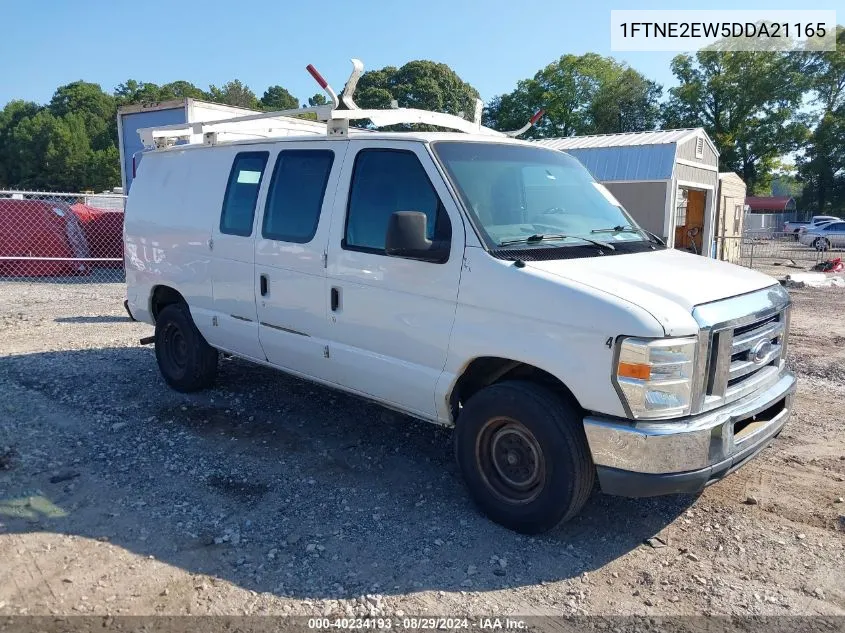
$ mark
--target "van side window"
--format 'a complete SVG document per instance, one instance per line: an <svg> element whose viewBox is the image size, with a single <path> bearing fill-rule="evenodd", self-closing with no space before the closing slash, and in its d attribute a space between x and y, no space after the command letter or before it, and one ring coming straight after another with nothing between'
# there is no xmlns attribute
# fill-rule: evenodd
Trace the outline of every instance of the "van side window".
<svg viewBox="0 0 845 633"><path fill-rule="evenodd" d="M220 233L242 236L251 236L255 209L265 166L269 157L269 152L243 152L236 155L230 174L223 203L220 224Z"/></svg>
<svg viewBox="0 0 845 633"><path fill-rule="evenodd" d="M345 236L342 248L384 254L386 233L390 216L397 211L420 211L427 215L427 238L448 241L451 237L451 225L447 214L416 155L412 151L380 149L364 149L357 154L354 167L348 205Z"/></svg>
<svg viewBox="0 0 845 633"><path fill-rule="evenodd" d="M326 150L289 150L280 152L277 159L269 189L262 226L262 238L298 243L307 243L314 237L318 224L326 188L333 162L334 152Z"/></svg>

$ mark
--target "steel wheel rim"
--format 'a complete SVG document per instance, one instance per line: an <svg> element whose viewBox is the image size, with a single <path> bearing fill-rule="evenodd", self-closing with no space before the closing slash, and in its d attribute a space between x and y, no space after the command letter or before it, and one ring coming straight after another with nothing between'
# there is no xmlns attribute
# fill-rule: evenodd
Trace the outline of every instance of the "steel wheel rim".
<svg viewBox="0 0 845 633"><path fill-rule="evenodd" d="M173 324L167 326L164 335L164 352L169 364L176 369L183 372L187 366L188 354L187 342L180 328Z"/></svg>
<svg viewBox="0 0 845 633"><path fill-rule="evenodd" d="M510 418L494 418L487 421L478 436L475 454L477 467L490 491L503 501L513 504L524 504L535 500L544 489L546 467L544 454L536 438L529 429L519 422Z"/></svg>

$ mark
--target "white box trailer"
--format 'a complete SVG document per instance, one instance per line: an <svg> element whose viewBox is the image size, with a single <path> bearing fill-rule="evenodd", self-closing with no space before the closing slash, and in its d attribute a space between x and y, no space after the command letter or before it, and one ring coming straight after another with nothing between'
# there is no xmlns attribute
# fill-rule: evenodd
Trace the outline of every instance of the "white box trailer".
<svg viewBox="0 0 845 633"><path fill-rule="evenodd" d="M118 139L121 167L121 183L124 193L128 193L144 149L139 133L141 129L202 123L261 114L254 110L222 104L207 102L190 98L186 98L145 105L141 104L125 106L118 109L117 116ZM325 133L326 128L325 124L301 119L286 119L286 126L299 133Z"/></svg>

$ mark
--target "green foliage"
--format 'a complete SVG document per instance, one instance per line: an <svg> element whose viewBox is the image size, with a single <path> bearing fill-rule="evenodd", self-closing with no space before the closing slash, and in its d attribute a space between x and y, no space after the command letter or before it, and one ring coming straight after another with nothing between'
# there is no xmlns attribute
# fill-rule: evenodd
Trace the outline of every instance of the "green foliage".
<svg viewBox="0 0 845 633"><path fill-rule="evenodd" d="M355 103L362 108L390 108L392 99L396 101L400 107L425 109L459 115L469 120L473 117L478 92L470 85L462 80L451 68L444 64L426 60L410 61L400 68L389 66L381 69L363 73L359 80L354 97ZM422 130L431 127L422 125L412 126L403 125L394 127L398 129L407 129L411 127ZM361 125L360 121L354 125Z"/></svg>
<svg viewBox="0 0 845 633"><path fill-rule="evenodd" d="M837 50L811 53L808 65L808 73L813 99L814 112L809 121L810 133L803 153L799 159L799 177L803 185L800 201L801 207L812 213L845 214L845 28L837 27Z"/></svg>
<svg viewBox="0 0 845 633"><path fill-rule="evenodd" d="M130 79L115 89L115 97L119 105L138 104L148 105L165 101L189 98L204 100L210 99L210 95L189 82L180 80L160 86L154 83L140 82Z"/></svg>
<svg viewBox="0 0 845 633"><path fill-rule="evenodd" d="M119 184L119 164L116 143L116 117L117 97L106 93L96 84L78 81L58 88L46 108L19 101L9 102L0 115L0 186L59 191L76 191L93 188L108 188Z"/></svg>
<svg viewBox="0 0 845 633"><path fill-rule="evenodd" d="M21 175L22 166L20 160L20 152L22 148L17 147L12 141L12 136L19 124L24 120L35 116L43 108L34 103L17 100L8 103L0 113L0 187L16 184L22 182Z"/></svg>
<svg viewBox="0 0 845 633"><path fill-rule="evenodd" d="M82 120L85 134L89 137L91 145L94 149L103 149L109 146L116 134L116 110L117 106L115 97L104 92L99 85L82 81L77 81L58 88L48 106L49 111L56 117L61 118L74 114L79 115Z"/></svg>
<svg viewBox="0 0 845 633"><path fill-rule="evenodd" d="M314 107L322 105L327 105L328 101L326 96L320 93L318 93L308 98L308 106Z"/></svg>
<svg viewBox="0 0 845 633"><path fill-rule="evenodd" d="M47 186L54 190L59 187L50 185L47 181L52 175L46 163L46 157L52 135L57 125L56 117L47 109L42 109L32 115L21 119L8 135L7 144L3 149L12 157L7 169L10 179L3 186L13 185L21 187L38 189Z"/></svg>
<svg viewBox="0 0 845 633"><path fill-rule="evenodd" d="M76 81L58 88L47 106L21 101L10 101L0 112L0 187L61 191L105 190L120 185L120 169L116 117L117 107L134 104L149 105L166 101L190 98L209 100L255 109L269 104L274 108L297 107L297 101L281 86L273 86L265 92L264 103L260 103L249 88L236 79L218 88L212 85L207 93L188 81L180 80L161 85L129 79L116 87L113 94L105 93L99 85L82 81Z"/></svg>
<svg viewBox="0 0 845 633"><path fill-rule="evenodd" d="M275 85L268 88L264 93L260 101L261 108L268 111L275 111L291 109L295 109L299 107L299 102L290 92L281 86Z"/></svg>
<svg viewBox="0 0 845 633"><path fill-rule="evenodd" d="M256 110L261 109L260 103L254 92L247 86L242 83L237 78L219 88L213 85L209 86L209 96L212 101L229 105Z"/></svg>
<svg viewBox="0 0 845 633"><path fill-rule="evenodd" d="M658 121L659 109L658 102L663 88L625 64L612 58L590 53L581 56L565 55L537 72L533 78L520 81L513 92L494 98L484 111L484 123L501 130L517 129L523 126L538 109L545 109L545 116L524 136L536 138L637 131L654 129Z"/></svg>
<svg viewBox="0 0 845 633"><path fill-rule="evenodd" d="M670 97L663 111L664 127L703 127L720 150L720 170L737 172L747 184L749 191L766 191L770 186L771 175L780 156L796 150L807 135L806 127L796 117L803 95L808 88L805 54L766 52L704 52L695 56L679 55L672 60L672 70L681 84L669 90Z"/></svg>

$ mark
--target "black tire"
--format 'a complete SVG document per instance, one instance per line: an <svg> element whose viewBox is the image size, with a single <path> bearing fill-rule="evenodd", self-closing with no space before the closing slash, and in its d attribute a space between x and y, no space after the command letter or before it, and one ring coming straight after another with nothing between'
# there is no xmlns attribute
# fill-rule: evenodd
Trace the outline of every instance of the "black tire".
<svg viewBox="0 0 845 633"><path fill-rule="evenodd" d="M595 472L583 427L582 417L575 406L549 389L534 383L519 381L505 381L488 387L473 395L463 408L455 430L456 457L471 496L479 507L491 520L518 532L532 535L545 532L574 517L586 502L594 486Z"/></svg>
<svg viewBox="0 0 845 633"><path fill-rule="evenodd" d="M828 250L830 246L828 240L825 238L817 238L813 244L817 251L823 252Z"/></svg>
<svg viewBox="0 0 845 633"><path fill-rule="evenodd" d="M218 352L206 342L192 320L187 306L182 303L167 305L159 314L156 320L155 339L155 347L156 357L160 371L168 385L179 392L195 392L211 386L216 378L218 363Z"/></svg>

